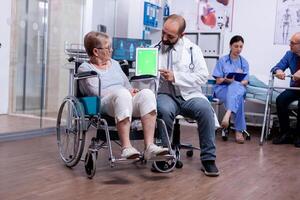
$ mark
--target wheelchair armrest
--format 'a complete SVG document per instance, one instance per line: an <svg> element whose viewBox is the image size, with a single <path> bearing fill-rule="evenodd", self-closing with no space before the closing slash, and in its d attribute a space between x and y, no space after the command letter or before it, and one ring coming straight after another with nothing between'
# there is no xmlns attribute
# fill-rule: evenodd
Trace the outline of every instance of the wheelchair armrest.
<svg viewBox="0 0 300 200"><path fill-rule="evenodd" d="M157 90L157 85L156 81L157 77L152 75L143 75L139 76L134 76L130 79L130 83L134 86L135 83L138 86L135 88L139 89L143 89L146 88L150 89L156 94ZM151 89L151 85L153 85L152 89ZM146 85L147 85L147 87L143 87Z"/></svg>
<svg viewBox="0 0 300 200"><path fill-rule="evenodd" d="M87 71L85 72L81 72L74 75L75 78L80 79L88 78L92 77L96 77L97 76L97 72L95 71Z"/></svg>
<svg viewBox="0 0 300 200"><path fill-rule="evenodd" d="M96 71L88 71L84 72L81 72L74 74L74 78L75 80L86 79L90 78L97 77L99 81L98 86L99 84L98 91L98 95L100 98L101 94L101 81L100 77Z"/></svg>
<svg viewBox="0 0 300 200"><path fill-rule="evenodd" d="M135 76L131 77L130 81L144 80L147 79L156 79L156 76L150 75L142 75L140 76Z"/></svg>

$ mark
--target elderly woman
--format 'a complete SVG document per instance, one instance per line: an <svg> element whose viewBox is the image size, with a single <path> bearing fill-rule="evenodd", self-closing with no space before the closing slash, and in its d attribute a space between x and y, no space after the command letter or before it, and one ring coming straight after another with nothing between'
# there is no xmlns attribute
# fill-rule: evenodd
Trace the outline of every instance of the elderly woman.
<svg viewBox="0 0 300 200"><path fill-rule="evenodd" d="M237 143L244 143L244 138L242 132L246 130L246 126L244 108L244 98L246 91L246 85L248 84L249 74L249 65L245 58L240 55L244 44L244 40L241 36L237 35L231 38L230 43L230 53L220 58L217 63L213 72L213 76L216 80L216 85L214 88L214 95L224 103L226 110L226 112L223 118L221 125L224 129L228 127L231 114L233 113L235 118L234 124L235 126L235 135ZM236 77L228 77L228 73L235 73L233 72L244 74L244 77L240 80L237 81Z"/></svg>
<svg viewBox="0 0 300 200"><path fill-rule="evenodd" d="M78 68L79 72L90 71L92 70L97 72L101 78L101 112L115 118L118 132L122 147L121 158L133 159L140 156L140 152L131 145L129 138L130 127L132 116L141 118L143 128L145 149L144 154L145 159L149 159L158 155L164 155L168 153L168 149L166 148L159 147L153 143L156 119L156 101L154 93L148 89L144 89L140 91L131 87L128 79L121 69L119 63L111 58L112 49L111 46L111 39L107 34L98 32L90 32L85 35L84 41L84 45L89 58L89 62L84 63ZM81 91L86 95L98 95L98 78L92 78L81 81L80 86Z"/></svg>

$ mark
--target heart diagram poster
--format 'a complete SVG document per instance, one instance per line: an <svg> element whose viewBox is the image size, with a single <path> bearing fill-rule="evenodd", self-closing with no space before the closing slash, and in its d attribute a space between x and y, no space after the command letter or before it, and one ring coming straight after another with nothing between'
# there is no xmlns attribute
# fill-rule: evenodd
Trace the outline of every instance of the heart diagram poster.
<svg viewBox="0 0 300 200"><path fill-rule="evenodd" d="M234 1L232 0L199 0L198 5L198 15L197 19L198 23L198 30L218 30L226 28L231 30L232 28L232 20Z"/></svg>
<svg viewBox="0 0 300 200"><path fill-rule="evenodd" d="M217 31L225 28L232 29L232 18L233 12L234 0L183 0L170 0L171 8L171 13L176 13L183 16L186 20L188 22L186 30L191 32L192 31Z"/></svg>
<svg viewBox="0 0 300 200"><path fill-rule="evenodd" d="M300 31L300 0L277 0L277 7L276 18L275 27L274 44L287 45L289 44L289 40L294 33Z"/></svg>

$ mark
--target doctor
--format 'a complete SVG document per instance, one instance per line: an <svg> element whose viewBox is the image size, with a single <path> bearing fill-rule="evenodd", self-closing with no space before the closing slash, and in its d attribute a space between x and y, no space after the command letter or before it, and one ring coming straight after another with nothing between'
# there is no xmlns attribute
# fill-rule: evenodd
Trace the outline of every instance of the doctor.
<svg viewBox="0 0 300 200"><path fill-rule="evenodd" d="M226 111L221 124L222 128L228 128L231 114L233 113L235 118L234 124L235 126L235 132L236 142L241 144L244 143L244 138L242 133L246 130L246 126L244 108L244 97L246 93L246 85L248 84L249 74L249 65L245 58L243 58L240 54L243 48L244 40L241 36L237 35L231 38L230 43L230 53L220 58L217 63L213 72L213 76L216 80L216 84L214 88L214 94L220 101L224 103ZM234 77L230 78L225 77L232 72L243 73L247 75L240 81L235 81Z"/></svg>
<svg viewBox="0 0 300 200"><path fill-rule="evenodd" d="M158 117L165 121L170 136L173 129L173 124L175 117L179 114L196 120L198 125L198 131L200 142L201 153L200 157L202 162L202 171L208 176L219 176L219 171L215 163L216 156L214 112L209 102L201 90L201 85L206 83L208 76L208 70L201 50L197 45L192 43L188 38L184 37L184 32L186 24L183 17L175 14L173 14L167 18L163 26L161 42L155 45L159 47L159 64L160 80L157 101Z"/></svg>

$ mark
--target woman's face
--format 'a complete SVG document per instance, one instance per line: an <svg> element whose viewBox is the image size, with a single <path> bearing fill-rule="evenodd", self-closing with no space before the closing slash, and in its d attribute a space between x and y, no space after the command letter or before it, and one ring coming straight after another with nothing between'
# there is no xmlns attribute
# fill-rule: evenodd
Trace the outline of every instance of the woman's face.
<svg viewBox="0 0 300 200"><path fill-rule="evenodd" d="M243 48L244 43L241 41L237 41L239 42L236 42L231 45L230 44L231 54L234 56L239 56Z"/></svg>
<svg viewBox="0 0 300 200"><path fill-rule="evenodd" d="M98 48L94 48L94 53L102 62L106 62L110 60L112 55L112 49L110 41L106 41L103 46Z"/></svg>

